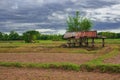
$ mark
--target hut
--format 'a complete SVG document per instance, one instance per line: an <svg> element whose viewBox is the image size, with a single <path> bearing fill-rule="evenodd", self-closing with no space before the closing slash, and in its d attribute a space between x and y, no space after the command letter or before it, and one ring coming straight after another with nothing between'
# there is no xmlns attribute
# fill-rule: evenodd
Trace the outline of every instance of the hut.
<svg viewBox="0 0 120 80"><path fill-rule="evenodd" d="M107 37L102 36L98 36L97 33L97 31L83 31L79 32L68 32L64 34L64 38L68 40L68 41L67 43L69 47L82 46L89 46L88 38L89 40L90 38L92 40L91 45L92 43L92 47L94 47L95 41L93 41L97 38L103 39L102 40L102 47L104 47L105 43L105 38Z"/></svg>

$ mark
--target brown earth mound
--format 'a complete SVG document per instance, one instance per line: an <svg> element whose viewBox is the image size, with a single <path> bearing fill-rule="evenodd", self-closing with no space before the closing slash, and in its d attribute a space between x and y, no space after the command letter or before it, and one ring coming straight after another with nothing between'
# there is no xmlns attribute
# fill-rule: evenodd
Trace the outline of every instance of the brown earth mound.
<svg viewBox="0 0 120 80"><path fill-rule="evenodd" d="M112 58L104 60L105 63L111 63L116 64L120 64L120 54Z"/></svg>
<svg viewBox="0 0 120 80"><path fill-rule="evenodd" d="M13 53L0 53L0 61L9 62L33 62L38 63L39 62L43 63L58 62L67 62L79 64L83 63L98 57L97 55L93 54L75 54L61 53L29 53L25 54Z"/></svg>
<svg viewBox="0 0 120 80"><path fill-rule="evenodd" d="M100 73L86 72L82 72L68 71L61 70L49 69L46 70L42 69L33 69L17 68L12 68L0 67L0 80L120 80L120 74L116 74Z"/></svg>

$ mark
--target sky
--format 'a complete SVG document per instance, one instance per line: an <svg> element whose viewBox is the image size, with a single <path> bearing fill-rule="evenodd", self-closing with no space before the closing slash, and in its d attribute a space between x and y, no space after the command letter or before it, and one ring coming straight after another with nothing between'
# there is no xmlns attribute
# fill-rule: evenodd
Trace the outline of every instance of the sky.
<svg viewBox="0 0 120 80"><path fill-rule="evenodd" d="M120 32L120 0L0 0L0 32L4 32L7 33L13 30L19 32L17 33L22 33L29 30L36 30L42 33L49 33L53 34L55 33L60 34L58 33L64 34L66 30L67 27L66 20L69 15L74 16L74 15L76 11L80 11L81 15L87 17L91 19L93 23L93 27L92 30L103 31Z"/></svg>

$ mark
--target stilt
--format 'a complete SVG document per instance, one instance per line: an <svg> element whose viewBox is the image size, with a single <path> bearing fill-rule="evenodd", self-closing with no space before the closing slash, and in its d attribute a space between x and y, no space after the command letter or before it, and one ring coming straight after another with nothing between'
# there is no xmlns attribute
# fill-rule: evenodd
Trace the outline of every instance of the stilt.
<svg viewBox="0 0 120 80"><path fill-rule="evenodd" d="M68 44L67 42L69 48L70 46L71 48L71 39L68 39Z"/></svg>
<svg viewBox="0 0 120 80"><path fill-rule="evenodd" d="M86 45L88 48L88 38L86 38Z"/></svg>
<svg viewBox="0 0 120 80"><path fill-rule="evenodd" d="M92 38L92 47L94 47L94 38Z"/></svg>
<svg viewBox="0 0 120 80"><path fill-rule="evenodd" d="M105 42L103 37L102 39L102 47L104 47Z"/></svg>
<svg viewBox="0 0 120 80"><path fill-rule="evenodd" d="M79 45L81 48L82 44L82 38L80 38L79 41Z"/></svg>

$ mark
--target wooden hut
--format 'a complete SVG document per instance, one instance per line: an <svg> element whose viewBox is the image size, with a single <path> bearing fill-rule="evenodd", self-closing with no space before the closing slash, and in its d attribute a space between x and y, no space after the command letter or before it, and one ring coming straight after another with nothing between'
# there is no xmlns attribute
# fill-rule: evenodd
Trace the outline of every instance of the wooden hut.
<svg viewBox="0 0 120 80"><path fill-rule="evenodd" d="M83 31L81 32L69 32L65 33L64 38L68 40L68 42L67 43L69 47L80 46L88 46L89 44L88 39L91 39L92 40L91 45L92 43L92 47L94 47L94 42L95 44L94 39L99 38L103 39L102 40L102 45L104 48L105 40L103 40L107 37L99 36L97 35L97 31Z"/></svg>

